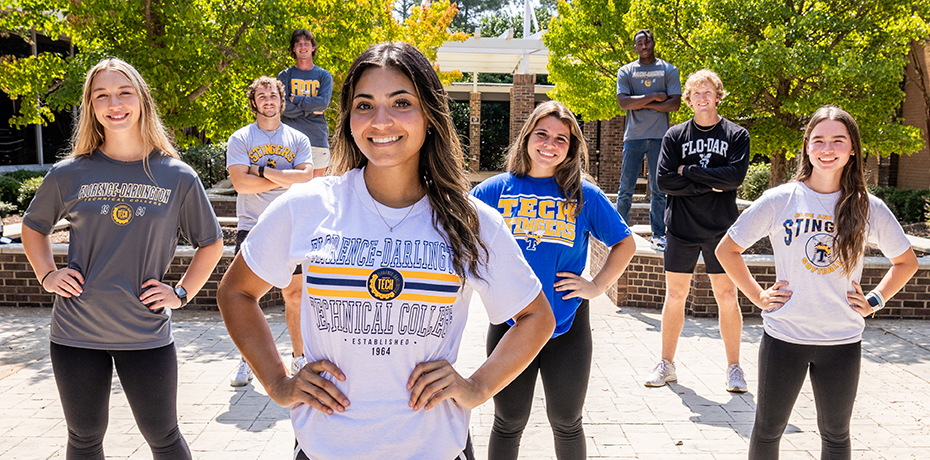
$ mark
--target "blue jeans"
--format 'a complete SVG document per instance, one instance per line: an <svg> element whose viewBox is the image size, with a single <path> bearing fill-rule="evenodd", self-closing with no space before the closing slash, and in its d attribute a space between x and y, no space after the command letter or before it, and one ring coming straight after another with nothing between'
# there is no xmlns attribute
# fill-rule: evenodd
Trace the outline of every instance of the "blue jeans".
<svg viewBox="0 0 930 460"><path fill-rule="evenodd" d="M661 237L666 235L666 226L664 220L666 201L666 195L659 190L656 179L656 174L661 144L661 139L642 139L625 141L623 145L623 154L620 185L617 196L616 208L621 217L630 225L630 213L634 191L644 156L646 157L649 170L647 174L651 193L650 212L650 223L652 231L654 237Z"/></svg>

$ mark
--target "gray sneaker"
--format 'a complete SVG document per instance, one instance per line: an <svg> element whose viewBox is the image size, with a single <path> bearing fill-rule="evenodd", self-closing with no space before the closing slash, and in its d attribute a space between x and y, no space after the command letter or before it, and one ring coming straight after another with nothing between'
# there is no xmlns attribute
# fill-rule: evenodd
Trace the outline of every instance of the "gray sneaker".
<svg viewBox="0 0 930 460"><path fill-rule="evenodd" d="M290 371L292 376L298 374L301 369L308 363L304 355L299 356L292 356L291 365Z"/></svg>
<svg viewBox="0 0 930 460"><path fill-rule="evenodd" d="M731 392L742 393L747 391L747 384L744 377L744 373L739 364L731 364L727 370L727 391Z"/></svg>
<svg viewBox="0 0 930 460"><path fill-rule="evenodd" d="M660 237L655 237L651 238L651 248L656 251L664 252L667 246L667 241L665 235Z"/></svg>
<svg viewBox="0 0 930 460"><path fill-rule="evenodd" d="M239 387L247 385L251 381L253 377L253 373L248 364L244 360L240 360L234 373L230 380L230 385L234 387Z"/></svg>
<svg viewBox="0 0 930 460"><path fill-rule="evenodd" d="M651 374L647 378L644 383L646 387L659 387L664 386L668 382L677 380L675 364L663 358L655 367Z"/></svg>

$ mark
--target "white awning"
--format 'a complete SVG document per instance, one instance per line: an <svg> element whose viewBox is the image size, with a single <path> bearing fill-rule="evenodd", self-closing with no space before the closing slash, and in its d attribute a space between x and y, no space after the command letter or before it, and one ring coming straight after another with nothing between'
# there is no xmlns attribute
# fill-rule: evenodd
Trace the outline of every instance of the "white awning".
<svg viewBox="0 0 930 460"><path fill-rule="evenodd" d="M442 71L459 70L463 72L496 73L511 73L549 74L546 68L548 61L548 50L541 38L544 30L524 39L513 39L511 30L499 37L495 38L472 37L463 42L447 42L438 49L436 62Z"/></svg>

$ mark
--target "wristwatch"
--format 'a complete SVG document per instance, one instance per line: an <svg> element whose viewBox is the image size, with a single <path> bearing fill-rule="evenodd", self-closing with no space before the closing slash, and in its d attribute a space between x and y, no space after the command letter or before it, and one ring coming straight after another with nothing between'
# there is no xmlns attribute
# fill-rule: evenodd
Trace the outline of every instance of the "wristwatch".
<svg viewBox="0 0 930 460"><path fill-rule="evenodd" d="M174 289L174 292L181 301L181 307L186 306L188 302L188 294L185 288L181 285L177 285Z"/></svg>

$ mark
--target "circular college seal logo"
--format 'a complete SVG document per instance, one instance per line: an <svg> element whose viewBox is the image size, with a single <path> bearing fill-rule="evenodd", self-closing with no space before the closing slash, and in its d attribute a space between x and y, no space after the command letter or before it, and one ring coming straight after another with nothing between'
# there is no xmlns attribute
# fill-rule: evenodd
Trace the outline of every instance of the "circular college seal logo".
<svg viewBox="0 0 930 460"><path fill-rule="evenodd" d="M809 262L813 265L819 268L825 268L830 266L836 259L832 251L835 240L833 234L821 233L817 233L809 238L805 246L805 253Z"/></svg>
<svg viewBox="0 0 930 460"><path fill-rule="evenodd" d="M368 279L368 292L374 298L380 300L391 300L399 296L403 289L404 280L402 276L398 271L391 268L381 268L372 272Z"/></svg>
<svg viewBox="0 0 930 460"><path fill-rule="evenodd" d="M132 219L134 211L130 205L123 203L121 203L114 206L111 213L111 217L114 222L118 225L123 226L127 225Z"/></svg>

